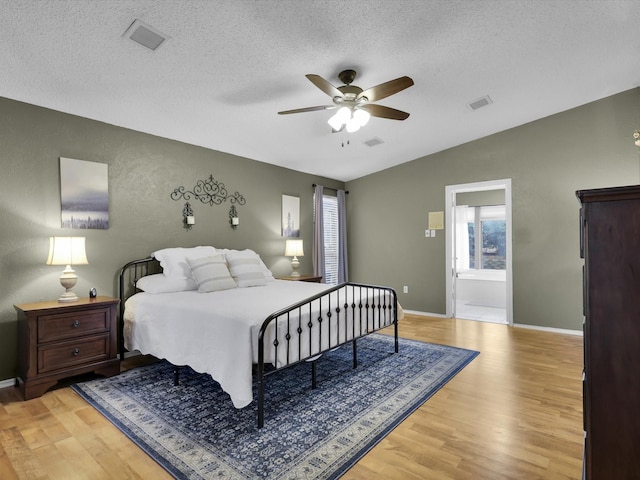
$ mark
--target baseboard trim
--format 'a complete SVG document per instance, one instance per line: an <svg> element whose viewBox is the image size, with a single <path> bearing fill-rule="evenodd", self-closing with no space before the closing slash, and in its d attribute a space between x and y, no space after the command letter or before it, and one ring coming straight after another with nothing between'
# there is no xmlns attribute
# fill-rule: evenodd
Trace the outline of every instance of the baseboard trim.
<svg viewBox="0 0 640 480"><path fill-rule="evenodd" d="M546 331L554 333L578 336L583 336L583 330L575 330L541 326L524 324L513 324L513 327L529 329L535 330ZM431 313L411 310L405 309L404 312L411 315L428 317L441 318L452 318L442 314ZM476 320L464 319L470 321L474 321Z"/></svg>
<svg viewBox="0 0 640 480"><path fill-rule="evenodd" d="M431 317L440 318L447 318L446 315L433 313L417 311L404 309L404 313L419 316Z"/></svg>
<svg viewBox="0 0 640 480"><path fill-rule="evenodd" d="M124 352L124 359L127 359L133 357L140 356L141 354L142 353L136 350L134 351L128 351Z"/></svg>
<svg viewBox="0 0 640 480"><path fill-rule="evenodd" d="M11 387L15 386L16 382L16 380L15 378L12 378L8 379L0 381L0 388L4 388Z"/></svg>
<svg viewBox="0 0 640 480"><path fill-rule="evenodd" d="M515 324L512 326L519 328L531 329L535 330L546 331L554 333L571 335L578 336L583 336L583 331L581 330L562 329L553 327L547 327L534 325L520 324Z"/></svg>

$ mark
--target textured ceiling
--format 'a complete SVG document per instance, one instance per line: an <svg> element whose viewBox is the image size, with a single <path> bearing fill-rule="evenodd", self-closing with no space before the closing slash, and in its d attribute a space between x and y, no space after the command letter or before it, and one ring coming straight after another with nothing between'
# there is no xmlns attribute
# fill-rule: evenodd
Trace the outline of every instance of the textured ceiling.
<svg viewBox="0 0 640 480"><path fill-rule="evenodd" d="M363 0L231 0L225 1L159 0L0 0L0 95L81 116L310 173L346 181L639 86L640 82L640 3L634 1L525 0ZM332 103L330 99L303 76L313 72L340 86L337 73L346 68L358 70L355 83L364 89L407 74L416 85L377 103L412 113L405 122L373 118L366 127L351 135L332 134L326 122L332 112L323 111L282 116L277 111ZM169 41L154 53L121 36L136 18L171 36ZM465 104L488 94L494 103L473 112ZM364 142L377 137L385 143L370 148Z"/></svg>

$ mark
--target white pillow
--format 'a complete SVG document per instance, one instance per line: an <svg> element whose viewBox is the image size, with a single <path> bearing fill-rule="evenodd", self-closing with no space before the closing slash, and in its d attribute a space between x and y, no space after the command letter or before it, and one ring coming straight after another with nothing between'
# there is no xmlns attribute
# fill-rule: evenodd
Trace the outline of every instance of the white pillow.
<svg viewBox="0 0 640 480"><path fill-rule="evenodd" d="M163 274L168 277L185 278L191 278L191 270L187 262L187 258L199 258L216 254L216 249L211 246L198 246L196 247L186 248L182 247L166 248L152 253L152 256L158 260L163 269Z"/></svg>
<svg viewBox="0 0 640 480"><path fill-rule="evenodd" d="M238 287L264 286L266 283L265 277L261 267L259 258L256 256L251 256L234 253L231 253L226 255L227 262L230 272Z"/></svg>
<svg viewBox="0 0 640 480"><path fill-rule="evenodd" d="M192 274L198 286L198 292L204 293L230 289L237 287L236 283L231 276L226 263L224 255L216 255L199 258L187 258L187 261L190 266Z"/></svg>
<svg viewBox="0 0 640 480"><path fill-rule="evenodd" d="M218 249L216 253L221 253L227 255L231 254L235 256L239 256L256 257L258 260L263 274L267 282L275 281L273 274L264 263L258 254L254 251L250 249L246 249L241 251L237 250L223 249Z"/></svg>
<svg viewBox="0 0 640 480"><path fill-rule="evenodd" d="M163 274L151 274L143 277L137 280L136 285L137 288L146 292L153 294L187 291L196 290L198 287L194 279L188 278L167 277Z"/></svg>

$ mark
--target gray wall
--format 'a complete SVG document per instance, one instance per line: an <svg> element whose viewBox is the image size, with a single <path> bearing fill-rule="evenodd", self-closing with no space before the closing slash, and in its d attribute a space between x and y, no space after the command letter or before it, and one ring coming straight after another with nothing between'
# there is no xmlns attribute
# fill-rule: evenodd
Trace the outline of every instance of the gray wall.
<svg viewBox="0 0 640 480"><path fill-rule="evenodd" d="M312 273L311 259L313 182L343 189L343 183L173 141L6 99L0 98L0 380L14 377L16 373L16 316L13 304L56 299L62 291L58 278L64 267L46 266L49 236L58 235L85 235L89 265L75 267L79 279L74 292L86 296L90 287L96 287L99 294L116 296L116 277L118 269L126 262L149 255L154 250L169 246L211 245L238 249L251 248L257 251L276 275L290 273L290 259L283 256L285 240L280 235L281 195L300 196L302 237L305 243L305 256L301 258L301 273ZM59 160L60 156L109 164L110 228L106 230L61 230L60 222ZM171 201L170 194L177 186L192 187L198 179L207 179L210 174L225 184L230 193L238 191L246 197L246 205L238 207L240 222L238 230L231 229L228 222L229 202L213 207L191 201L197 222L192 231L183 230L181 213L184 202Z"/></svg>
<svg viewBox="0 0 640 480"><path fill-rule="evenodd" d="M468 192L456 193L456 205L477 206L504 205L505 203L505 189L500 189L498 190L489 190Z"/></svg>
<svg viewBox="0 0 640 480"><path fill-rule="evenodd" d="M282 193L301 197L301 220L306 253L300 271L311 273L312 183L343 188L341 183L9 100L0 98L0 375L0 380L16 376L16 324L13 304L58 298L61 289L58 279L62 268L45 265L49 236L73 233L86 234L89 265L76 267L79 279L76 291L83 294L95 286L101 294L114 295L117 269L124 263L163 247L211 244L221 247L254 248L277 275L289 273L289 260L283 256L284 241L279 232ZM444 186L505 178L512 178L513 214L514 322L579 330L581 326L581 261L578 257L578 204L574 192L579 189L639 183L639 149L633 145L632 132L640 126L640 92L636 89L352 181L348 183L350 274L352 280L392 285L401 293L403 285L409 285L409 294L398 294L405 309L436 313L445 313L445 239L442 230L434 240L424 238L428 211L444 211ZM110 230L81 232L60 229L59 160L61 156L109 164ZM247 205L239 207L241 226L235 231L228 226L228 205L213 207L193 204L198 224L188 233L180 227L182 202L173 202L168 196L176 186L189 186L210 174L247 198Z"/></svg>
<svg viewBox="0 0 640 480"><path fill-rule="evenodd" d="M578 229L579 205L574 192L579 189L635 184L640 180L639 150L633 143L632 133L640 124L640 91L635 89L478 140L349 182L350 254L350 275L352 280L387 284L402 292L402 285L409 285L409 294L398 293L404 309L442 314L446 311L445 284L445 238L442 230L435 239L424 236L429 211L445 211L445 186L507 178L512 178L514 323L578 330L582 329L581 268Z"/></svg>

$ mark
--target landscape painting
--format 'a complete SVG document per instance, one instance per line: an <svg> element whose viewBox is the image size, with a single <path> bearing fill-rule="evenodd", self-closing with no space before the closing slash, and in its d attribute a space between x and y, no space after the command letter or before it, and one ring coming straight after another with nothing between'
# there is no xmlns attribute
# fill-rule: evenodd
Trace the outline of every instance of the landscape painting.
<svg viewBox="0 0 640 480"><path fill-rule="evenodd" d="M109 229L108 188L108 165L106 164L60 157L61 211L61 228L84 229Z"/></svg>
<svg viewBox="0 0 640 480"><path fill-rule="evenodd" d="M300 237L300 199L297 197L286 195L282 195L282 236L287 237Z"/></svg>

